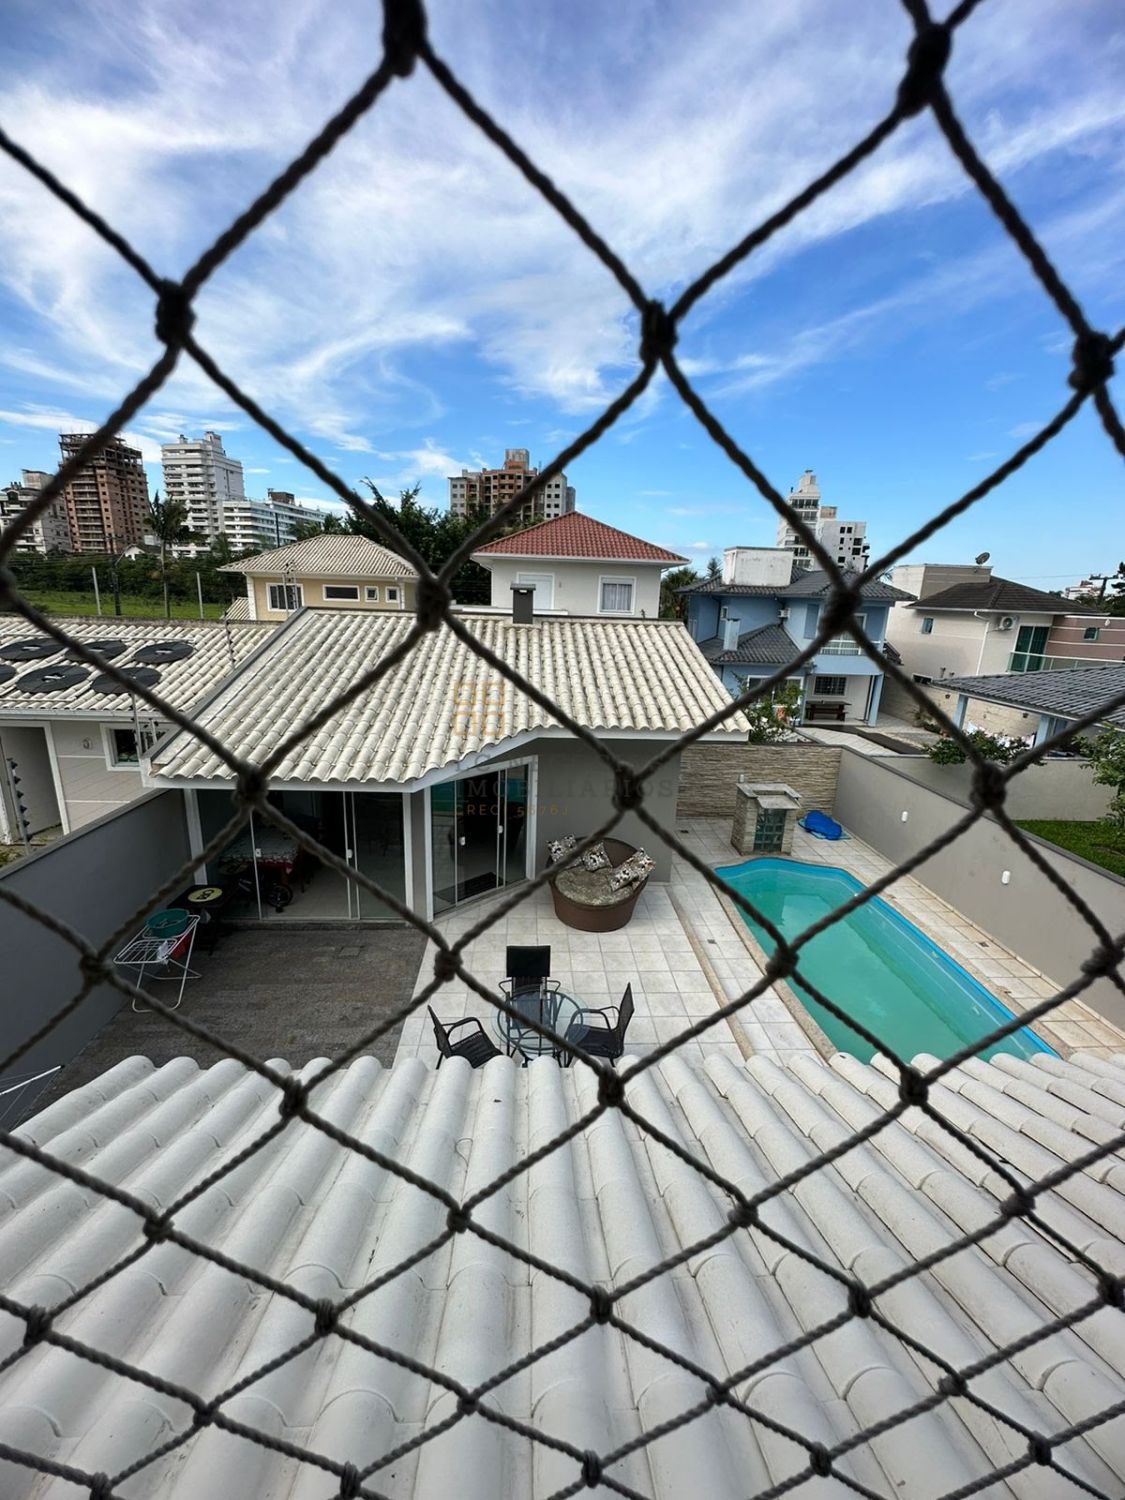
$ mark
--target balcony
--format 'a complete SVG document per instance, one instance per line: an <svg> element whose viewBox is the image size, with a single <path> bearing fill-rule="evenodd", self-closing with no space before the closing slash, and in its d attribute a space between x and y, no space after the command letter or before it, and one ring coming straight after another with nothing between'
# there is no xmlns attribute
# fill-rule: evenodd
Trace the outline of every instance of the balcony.
<svg viewBox="0 0 1125 1500"><path fill-rule="evenodd" d="M1105 658L1050 656L1035 652L1015 652L1010 655L1007 669L1008 673L1022 673L1040 671L1068 670L1074 668L1093 668L1120 664L1117 658Z"/></svg>
<svg viewBox="0 0 1125 1500"><path fill-rule="evenodd" d="M849 655L855 656L861 654L859 645L849 635L841 635L828 640L820 649L820 654L844 656Z"/></svg>

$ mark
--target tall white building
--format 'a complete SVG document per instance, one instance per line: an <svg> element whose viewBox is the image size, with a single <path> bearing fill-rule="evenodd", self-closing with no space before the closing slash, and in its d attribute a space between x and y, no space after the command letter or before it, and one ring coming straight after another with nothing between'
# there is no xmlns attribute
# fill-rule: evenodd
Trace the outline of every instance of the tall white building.
<svg viewBox="0 0 1125 1500"><path fill-rule="evenodd" d="M531 466L529 449L507 449L503 466L497 469L465 470L459 476L450 476L450 509L453 514L462 516L477 508L490 516L513 497L538 475L538 469ZM564 473L551 478L520 511L517 518L529 523L538 520L551 520L576 509L576 491L568 483Z"/></svg>
<svg viewBox="0 0 1125 1500"><path fill-rule="evenodd" d="M161 453L165 499L183 501L187 510L187 524L198 535L199 541L177 550L189 553L200 550L213 542L220 532L229 532L229 525L223 511L232 503L245 500L242 462L226 455L220 435L208 430L201 439L189 440L181 433L178 443L162 445Z"/></svg>
<svg viewBox="0 0 1125 1500"><path fill-rule="evenodd" d="M65 498L59 494L36 519L16 544L15 553L32 553L73 552ZM21 481L14 481L0 491L0 531L5 530L17 520L53 476L45 472L24 469L21 473Z"/></svg>
<svg viewBox="0 0 1125 1500"><path fill-rule="evenodd" d="M806 470L786 499L839 566L863 570L869 562L869 545L866 538L866 521L839 521L836 507L821 504L821 492L813 471ZM776 546L791 550L802 567L817 566L807 547L787 520L783 519L778 522Z"/></svg>

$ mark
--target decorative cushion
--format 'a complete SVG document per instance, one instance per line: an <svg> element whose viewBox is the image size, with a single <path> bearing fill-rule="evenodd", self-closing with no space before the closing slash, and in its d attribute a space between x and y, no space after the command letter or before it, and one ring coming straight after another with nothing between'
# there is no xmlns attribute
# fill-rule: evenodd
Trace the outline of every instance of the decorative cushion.
<svg viewBox="0 0 1125 1500"><path fill-rule="evenodd" d="M610 866L612 862L606 851L603 843L599 843L583 853L580 858L582 864L587 871L596 871Z"/></svg>
<svg viewBox="0 0 1125 1500"><path fill-rule="evenodd" d="M547 846L548 859L551 864L556 864L562 862L570 851L574 849L577 841L575 836L568 835L561 839L550 841Z"/></svg>
<svg viewBox="0 0 1125 1500"><path fill-rule="evenodd" d="M655 866L655 862L643 848L638 848L623 864L611 871L608 878L611 889L618 890L627 885L645 879Z"/></svg>

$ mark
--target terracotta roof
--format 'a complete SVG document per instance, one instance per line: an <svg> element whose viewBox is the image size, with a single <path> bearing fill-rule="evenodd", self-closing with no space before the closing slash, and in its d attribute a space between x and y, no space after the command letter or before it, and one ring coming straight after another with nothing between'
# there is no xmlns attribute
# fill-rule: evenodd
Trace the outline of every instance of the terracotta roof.
<svg viewBox="0 0 1125 1500"><path fill-rule="evenodd" d="M617 529L579 512L574 511L488 543L475 550L472 556L529 556L616 561L620 560L668 565L688 563L688 559Z"/></svg>
<svg viewBox="0 0 1125 1500"><path fill-rule="evenodd" d="M767 624L740 635L734 649L724 649L721 635L700 643L700 651L714 665L760 664L779 667L788 663L799 654L800 648L779 624Z"/></svg>
<svg viewBox="0 0 1125 1500"><path fill-rule="evenodd" d="M995 575L988 579L963 582L917 600L912 607L927 613L933 610L961 610L1017 614L1023 612L1058 614L1092 614L1098 611L1061 597Z"/></svg>
<svg viewBox="0 0 1125 1500"><path fill-rule="evenodd" d="M213 690L278 629L276 623L232 621L151 620L89 616L56 619L52 622L82 644L111 641L116 645L111 659L116 667L148 666L160 675L151 689L176 709L187 710ZM68 661L66 646L37 659L20 661L5 660L4 649L24 641L45 639L37 628L14 615L0 617L0 719L15 715L31 718L63 714L98 719L132 719L132 696L127 693L102 693L92 690L99 673L81 661ZM43 669L72 668L76 681L47 692L28 691L23 683ZM184 655L163 661L137 662L136 652L165 643L179 643L192 648ZM141 703L140 712L149 717L153 711Z"/></svg>
<svg viewBox="0 0 1125 1500"><path fill-rule="evenodd" d="M1081 719L1125 693L1125 663L1087 667L975 676L952 677L933 682L932 687L947 691L955 691L984 701L1031 710L1070 720ZM1103 722L1125 728L1125 705L1104 714Z"/></svg>
<svg viewBox="0 0 1125 1500"><path fill-rule="evenodd" d="M930 1086L930 1106L962 1127L976 1155L914 1104L815 1172L807 1165L900 1105L897 1080L852 1058L796 1054L791 1062L665 1059L626 1086L630 1105L683 1155L611 1109L598 1116L596 1081L585 1068L496 1059L474 1072L459 1058L432 1072L413 1058L388 1070L361 1056L311 1091L311 1110L369 1147L364 1156L296 1116L278 1134L280 1090L228 1058L203 1071L184 1057L158 1068L136 1056L53 1104L14 1133L83 1175L75 1182L0 1147L0 1233L5 1295L20 1308L62 1309L24 1345L26 1321L8 1305L0 1325L0 1467L6 1500L88 1492L78 1475L42 1476L9 1457L13 1449L84 1475L134 1473L112 1492L164 1500L323 1500L341 1487L324 1463L355 1466L372 1492L406 1500L488 1500L584 1493L582 1454L624 1453L605 1472L630 1495L737 1500L781 1488L802 1500L865 1495L927 1500L955 1492L1032 1500L1120 1494L1125 1462L1120 1421L1097 1420L1121 1400L1125 1359L1121 1311L1099 1297L1098 1266L1112 1279L1125 1271L1125 1164L1118 1155L1083 1161L1125 1127L1125 1059L967 1062ZM135 1203L160 1213L179 1201L172 1228L270 1280L270 1286L165 1239L146 1242ZM566 1283L471 1231L449 1235L449 1205L481 1192L471 1216L495 1237L567 1272ZM571 1450L536 1442L458 1405L457 1391L410 1366L414 1362L482 1395L481 1402ZM184 1389L276 1443L281 1452L192 1416ZM325 1300L347 1330L406 1359L393 1362L331 1332L313 1337L313 1311ZM756 1202L763 1228L730 1230L731 1199L691 1158ZM1004 1216L1011 1181L1058 1176L1026 1216ZM1083 1433L1053 1445L1053 1458L1078 1481L1026 1461L1030 1434ZM591 1324L586 1287L626 1288L603 1327ZM522 1172L509 1168L586 1114L586 1124ZM853 1287L883 1282L870 1317L848 1316ZM726 1382L748 1411L707 1406L708 1379ZM828 1478L810 1473L808 1443L836 1450ZM445 1195L425 1193L377 1160L405 1163ZM941 1393L947 1369L965 1373L974 1400ZM51 1340L77 1340L107 1356L99 1363ZM89 1181L119 1187L127 1202L107 1202ZM274 1139L238 1166L238 1154L265 1132ZM629 1335L626 1327L675 1352L678 1363ZM142 1369L153 1383L125 1377L113 1362ZM647 1278L649 1268L674 1255L676 1270Z"/></svg>
<svg viewBox="0 0 1125 1500"><path fill-rule="evenodd" d="M278 781L406 783L530 732L563 733L554 717L512 686L445 625L424 636L400 663L287 755L272 773ZM731 701L680 622L545 617L530 625L516 625L509 617L460 615L459 624L585 726L599 733L646 731L670 737L692 728ZM414 628L413 616L395 613L317 609L291 616L262 655L195 714L196 720L236 753L256 761L397 647ZM173 780L230 779L229 768L189 733L171 737L154 760L154 772ZM736 714L716 733L744 735L750 726Z"/></svg>
<svg viewBox="0 0 1125 1500"><path fill-rule="evenodd" d="M282 577L287 571L295 578L302 576L324 576L369 578L408 578L416 576L416 570L403 558L386 547L365 536L345 533L326 533L223 565L220 570L258 576Z"/></svg>

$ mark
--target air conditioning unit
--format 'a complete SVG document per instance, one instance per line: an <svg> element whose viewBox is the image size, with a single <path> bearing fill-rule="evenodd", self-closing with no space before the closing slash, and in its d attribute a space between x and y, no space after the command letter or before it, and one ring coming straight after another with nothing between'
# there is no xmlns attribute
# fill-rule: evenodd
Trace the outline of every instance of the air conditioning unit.
<svg viewBox="0 0 1125 1500"><path fill-rule="evenodd" d="M1015 621L1014 617L1010 616L1003 616L999 618L996 628L1000 631L1010 631L1014 627Z"/></svg>

